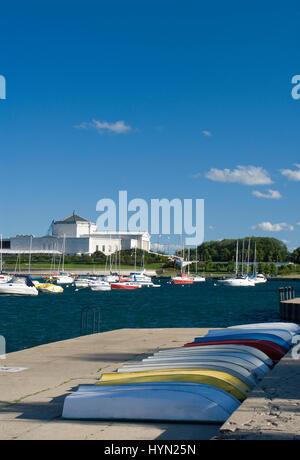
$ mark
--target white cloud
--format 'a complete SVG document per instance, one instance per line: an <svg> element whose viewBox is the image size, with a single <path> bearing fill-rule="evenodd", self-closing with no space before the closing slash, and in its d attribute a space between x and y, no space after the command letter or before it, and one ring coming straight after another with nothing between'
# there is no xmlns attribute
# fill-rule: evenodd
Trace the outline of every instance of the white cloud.
<svg viewBox="0 0 300 460"><path fill-rule="evenodd" d="M215 168L211 168L206 174L206 178L216 182L220 182L239 183L245 185L267 185L273 183L270 177L268 172L261 167L259 167L248 165L250 166L237 166L235 170L226 169L222 170Z"/></svg>
<svg viewBox="0 0 300 460"><path fill-rule="evenodd" d="M207 229L211 230L215 230L215 227L211 225L207 227L209 228Z"/></svg>
<svg viewBox="0 0 300 460"><path fill-rule="evenodd" d="M122 120L117 121L113 123L111 123L104 121L102 122L95 119L93 119L92 122L84 122L79 125L75 126L76 129L94 129L96 130L101 134L105 133L123 134L128 132L132 130L132 126L126 125L124 121Z"/></svg>
<svg viewBox="0 0 300 460"><path fill-rule="evenodd" d="M255 190L251 193L255 196L259 198L272 199L281 199L282 197L282 196L279 191L274 190L270 189L269 189L267 193L263 193L259 191Z"/></svg>
<svg viewBox="0 0 300 460"><path fill-rule="evenodd" d="M252 226L252 229L259 229L268 232L278 232L286 230L291 231L295 230L293 229L295 228L291 225L284 222L282 223L273 224L269 222L263 222L255 226Z"/></svg>
<svg viewBox="0 0 300 460"><path fill-rule="evenodd" d="M205 130L204 131L203 129L202 134L207 137L211 137L212 135L211 131Z"/></svg>
<svg viewBox="0 0 300 460"><path fill-rule="evenodd" d="M295 164L295 166L299 169L294 170L288 169L284 169L280 170L281 174L289 179L289 180L294 181L300 181L300 164Z"/></svg>

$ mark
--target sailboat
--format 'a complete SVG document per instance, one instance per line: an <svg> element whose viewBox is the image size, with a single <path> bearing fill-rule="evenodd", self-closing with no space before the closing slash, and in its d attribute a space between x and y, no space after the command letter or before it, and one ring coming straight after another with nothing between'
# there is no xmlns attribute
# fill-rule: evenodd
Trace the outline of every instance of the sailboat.
<svg viewBox="0 0 300 460"><path fill-rule="evenodd" d="M181 274L174 277L172 277L172 280L175 285L190 285L194 283L194 281L193 277L188 274L185 274L183 270L184 265L184 249L183 247L182 252L181 269Z"/></svg>
<svg viewBox="0 0 300 460"><path fill-rule="evenodd" d="M196 275L194 276L193 277L194 282L205 282L206 280L206 278L197 274L197 262L198 264L197 255L197 245L195 251L195 255L196 261L195 259L196 271Z"/></svg>
<svg viewBox="0 0 300 460"><path fill-rule="evenodd" d="M3 272L3 258L2 254L3 246L2 233L0 236L0 246L1 250L0 255L0 283L6 283L10 281L11 280L11 276L8 274Z"/></svg>
<svg viewBox="0 0 300 460"><path fill-rule="evenodd" d="M258 275L256 272L256 242L255 245L254 257L253 270L253 275L251 278L255 283L256 284L262 284L267 282L267 279L264 274L259 273Z"/></svg>
<svg viewBox="0 0 300 460"><path fill-rule="evenodd" d="M236 262L235 273L235 277L229 278L222 280L222 281L225 285L237 287L244 287L255 286L255 284L253 280L249 278L249 276L243 274L243 270L244 254L242 254L242 273L240 276L238 273L238 268L239 246L238 241L237 239L236 252ZM243 253L244 251L244 243L243 245Z"/></svg>
<svg viewBox="0 0 300 460"><path fill-rule="evenodd" d="M65 234L63 239L62 256L62 271L57 275L55 275L55 277L57 284L71 284L74 282L74 278L72 277L70 273L65 272L64 266L65 248Z"/></svg>

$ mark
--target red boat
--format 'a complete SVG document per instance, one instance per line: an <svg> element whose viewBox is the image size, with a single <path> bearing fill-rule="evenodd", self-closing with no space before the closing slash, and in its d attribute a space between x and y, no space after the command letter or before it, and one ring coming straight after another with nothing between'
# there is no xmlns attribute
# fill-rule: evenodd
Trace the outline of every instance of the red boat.
<svg viewBox="0 0 300 460"><path fill-rule="evenodd" d="M140 288L140 285L137 284L132 282L119 282L117 283L111 283L111 289L127 290L131 290Z"/></svg>
<svg viewBox="0 0 300 460"><path fill-rule="evenodd" d="M194 278L188 275L184 275L182 272L181 275L172 278L174 284L193 284L194 282Z"/></svg>
<svg viewBox="0 0 300 460"><path fill-rule="evenodd" d="M194 342L185 344L184 347L204 346L213 345L231 344L251 346L260 350L264 352L268 357L274 361L280 360L287 352L284 348L277 344L273 342L265 340L245 339L227 339L229 340L212 341L204 342L198 343L200 342Z"/></svg>

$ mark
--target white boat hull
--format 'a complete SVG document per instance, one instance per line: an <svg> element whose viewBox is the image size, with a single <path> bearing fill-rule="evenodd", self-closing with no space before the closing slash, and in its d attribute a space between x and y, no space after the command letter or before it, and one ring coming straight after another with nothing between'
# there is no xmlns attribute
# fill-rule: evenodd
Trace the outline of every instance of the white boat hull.
<svg viewBox="0 0 300 460"><path fill-rule="evenodd" d="M225 285L235 287L251 287L255 286L255 282L252 280L248 278L232 278L223 280L222 279L222 283Z"/></svg>
<svg viewBox="0 0 300 460"><path fill-rule="evenodd" d="M91 290L94 291L111 291L111 287L110 284L106 284L108 285L95 285L91 286Z"/></svg>
<svg viewBox="0 0 300 460"><path fill-rule="evenodd" d="M177 348L165 350L160 351L154 354L154 356L166 356L164 357L173 356L179 356L186 357L200 354L205 352L209 352L217 355L222 352L229 353L235 356L234 353L243 352L258 358L271 368L274 363L265 353L258 349L250 346L242 345L237 345L231 344L227 345L215 345L196 347L187 347Z"/></svg>
<svg viewBox="0 0 300 460"><path fill-rule="evenodd" d="M38 294L38 290L34 287L32 287L24 285L16 285L9 283L2 283L4 284L0 284L0 295L6 295L27 296L37 296Z"/></svg>
<svg viewBox="0 0 300 460"><path fill-rule="evenodd" d="M127 420L201 422L222 423L239 407L240 402L228 393L212 386L201 384L167 382L169 383L146 383L119 385L87 386L80 386L77 392L66 397L64 404L62 417L70 419L94 419Z"/></svg>
<svg viewBox="0 0 300 460"><path fill-rule="evenodd" d="M193 278L194 282L205 282L206 280L206 278L204 277L198 276L194 276Z"/></svg>
<svg viewBox="0 0 300 460"><path fill-rule="evenodd" d="M57 276L56 279L57 284L72 284L74 282L74 278L73 278L69 276Z"/></svg>
<svg viewBox="0 0 300 460"><path fill-rule="evenodd" d="M270 322L266 323L259 323L245 324L232 326L227 329L264 329L268 330L273 329L277 329L286 330L292 333L296 334L300 332L300 327L299 325L295 323L275 322Z"/></svg>

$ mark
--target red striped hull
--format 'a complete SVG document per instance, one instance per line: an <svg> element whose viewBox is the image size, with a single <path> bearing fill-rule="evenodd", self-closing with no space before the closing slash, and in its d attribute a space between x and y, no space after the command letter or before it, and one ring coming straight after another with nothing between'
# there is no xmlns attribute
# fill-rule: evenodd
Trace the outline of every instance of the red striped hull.
<svg viewBox="0 0 300 460"><path fill-rule="evenodd" d="M251 346L260 350L264 352L271 359L275 361L279 360L286 354L286 350L281 346L270 341L265 340L243 339L230 339L228 340L212 341L197 343L199 342L194 342L185 344L184 347L205 346L214 345L231 344Z"/></svg>
<svg viewBox="0 0 300 460"><path fill-rule="evenodd" d="M111 285L111 289L128 290L132 290L137 289L140 287L137 285L128 285L120 283L112 283Z"/></svg>

